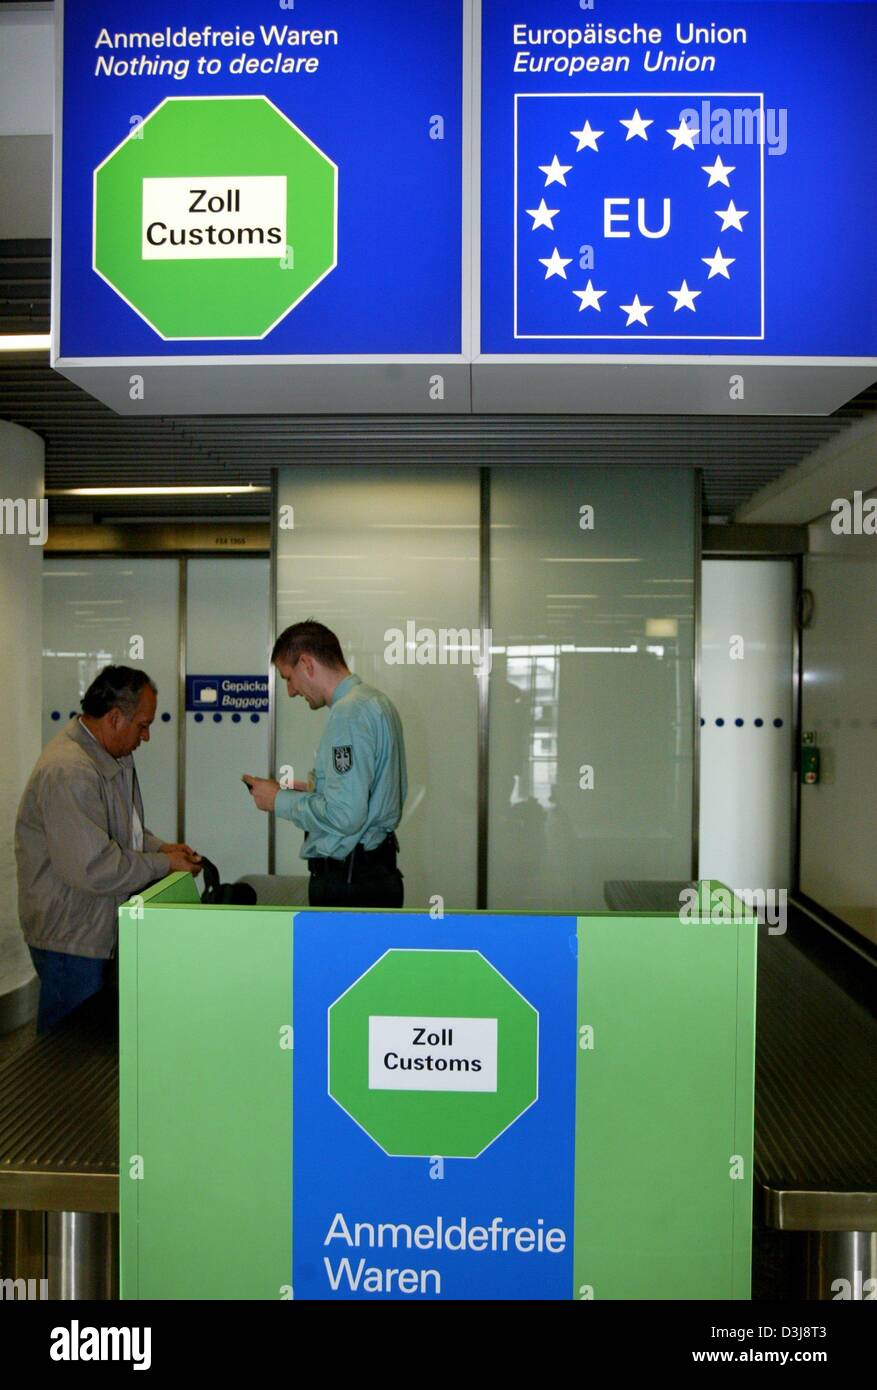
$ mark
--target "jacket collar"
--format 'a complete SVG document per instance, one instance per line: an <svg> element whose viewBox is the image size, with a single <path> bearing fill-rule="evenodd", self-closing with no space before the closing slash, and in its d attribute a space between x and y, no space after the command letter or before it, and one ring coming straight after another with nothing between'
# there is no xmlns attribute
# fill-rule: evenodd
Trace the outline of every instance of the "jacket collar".
<svg viewBox="0 0 877 1390"><path fill-rule="evenodd" d="M361 677L354 673L353 673L341 681L334 691L330 702L330 706L334 706L340 699L344 698L354 686L362 683Z"/></svg>
<svg viewBox="0 0 877 1390"><path fill-rule="evenodd" d="M103 777L108 780L118 775L123 769L123 761L119 761L107 752L102 746L79 722L79 718L75 716L65 728L64 733L82 748L95 764Z"/></svg>

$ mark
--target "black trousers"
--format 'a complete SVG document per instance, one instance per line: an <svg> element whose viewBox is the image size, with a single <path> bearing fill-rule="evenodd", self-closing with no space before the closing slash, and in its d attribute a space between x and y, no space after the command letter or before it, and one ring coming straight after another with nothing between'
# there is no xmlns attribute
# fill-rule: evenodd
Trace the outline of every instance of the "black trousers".
<svg viewBox="0 0 877 1390"><path fill-rule="evenodd" d="M334 873L321 875L311 874L309 884L309 904L313 907L379 908L401 908L404 903L404 889L402 876L398 869L378 868L370 872L359 872L348 882L345 874L337 877Z"/></svg>
<svg viewBox="0 0 877 1390"><path fill-rule="evenodd" d="M341 861L323 859L310 863L309 905L315 907L374 908L402 908L404 901L403 877L396 866L396 836L390 836L377 850L364 853L359 845L349 859Z"/></svg>

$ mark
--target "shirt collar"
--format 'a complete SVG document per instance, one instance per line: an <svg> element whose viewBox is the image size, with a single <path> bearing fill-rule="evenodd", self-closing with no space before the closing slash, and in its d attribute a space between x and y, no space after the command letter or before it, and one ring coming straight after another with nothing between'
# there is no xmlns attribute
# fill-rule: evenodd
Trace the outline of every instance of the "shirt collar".
<svg viewBox="0 0 877 1390"><path fill-rule="evenodd" d="M64 732L82 747L102 771L105 777L112 778L124 769L121 761L116 759L107 752L87 727L80 721L79 717L73 717Z"/></svg>
<svg viewBox="0 0 877 1390"><path fill-rule="evenodd" d="M356 685L362 683L361 678L357 674L352 674L341 682L334 690L329 706L333 706L349 692Z"/></svg>

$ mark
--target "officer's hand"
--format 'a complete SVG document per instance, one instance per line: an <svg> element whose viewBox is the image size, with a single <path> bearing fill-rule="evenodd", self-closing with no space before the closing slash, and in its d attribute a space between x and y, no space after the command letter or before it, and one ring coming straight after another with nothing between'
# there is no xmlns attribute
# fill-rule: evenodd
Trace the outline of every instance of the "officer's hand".
<svg viewBox="0 0 877 1390"><path fill-rule="evenodd" d="M259 809L268 812L273 811L277 794L280 789L280 783L274 779L261 778L246 774L241 777L252 794L254 802Z"/></svg>

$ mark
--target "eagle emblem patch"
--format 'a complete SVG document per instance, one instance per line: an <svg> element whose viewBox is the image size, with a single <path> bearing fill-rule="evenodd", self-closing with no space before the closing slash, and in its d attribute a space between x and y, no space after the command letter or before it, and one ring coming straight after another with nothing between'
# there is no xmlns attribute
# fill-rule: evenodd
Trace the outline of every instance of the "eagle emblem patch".
<svg viewBox="0 0 877 1390"><path fill-rule="evenodd" d="M349 745L333 746L333 761L335 770L338 774L342 775L348 772L352 766L352 747Z"/></svg>

